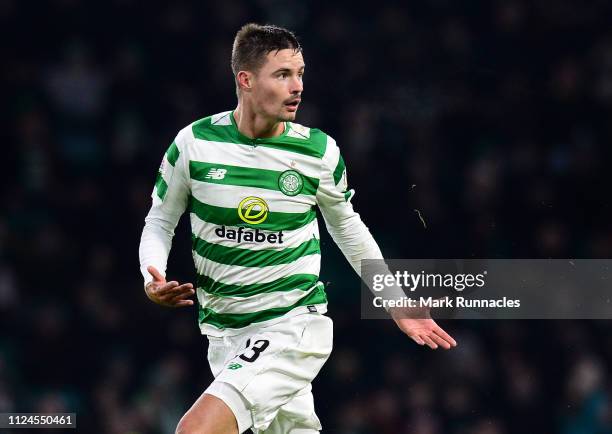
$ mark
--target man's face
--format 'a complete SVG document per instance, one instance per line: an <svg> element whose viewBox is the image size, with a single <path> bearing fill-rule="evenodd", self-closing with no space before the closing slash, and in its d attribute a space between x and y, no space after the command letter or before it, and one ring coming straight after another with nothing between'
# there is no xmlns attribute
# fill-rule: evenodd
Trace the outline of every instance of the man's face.
<svg viewBox="0 0 612 434"><path fill-rule="evenodd" d="M295 119L303 88L302 78L305 66L302 54L291 49L285 49L278 51L273 51L267 54L265 63L258 72L253 75L252 97L254 104L254 109L260 114L281 121L291 121Z"/></svg>

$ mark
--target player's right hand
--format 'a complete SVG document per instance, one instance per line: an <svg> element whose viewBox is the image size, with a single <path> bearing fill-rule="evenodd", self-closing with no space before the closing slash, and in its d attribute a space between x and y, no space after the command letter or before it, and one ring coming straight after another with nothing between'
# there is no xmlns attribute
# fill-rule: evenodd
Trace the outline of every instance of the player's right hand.
<svg viewBox="0 0 612 434"><path fill-rule="evenodd" d="M181 285L176 281L165 282L167 281L156 268L148 265L147 270L153 277L153 281L149 282L145 287L145 291L149 299L160 305L168 307L175 307L190 306L194 304L193 300L189 299L195 292L191 283L186 283Z"/></svg>

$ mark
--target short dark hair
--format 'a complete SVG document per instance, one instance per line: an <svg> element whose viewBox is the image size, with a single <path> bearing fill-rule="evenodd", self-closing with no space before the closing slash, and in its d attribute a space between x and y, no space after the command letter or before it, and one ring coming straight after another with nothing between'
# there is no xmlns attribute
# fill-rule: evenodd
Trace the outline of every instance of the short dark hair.
<svg viewBox="0 0 612 434"><path fill-rule="evenodd" d="M292 49L298 52L302 52L302 48L294 34L290 31L284 28L272 25L262 25L251 23L245 25L238 31L234 40L231 59L231 66L235 78L240 70L246 70L257 72L264 63L266 57L269 52L287 49Z"/></svg>

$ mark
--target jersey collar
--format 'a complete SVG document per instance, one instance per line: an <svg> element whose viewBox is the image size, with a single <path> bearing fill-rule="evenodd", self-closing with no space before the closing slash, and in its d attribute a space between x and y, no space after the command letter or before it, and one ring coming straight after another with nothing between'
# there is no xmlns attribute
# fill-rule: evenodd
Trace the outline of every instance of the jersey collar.
<svg viewBox="0 0 612 434"><path fill-rule="evenodd" d="M254 144L262 142L271 142L282 141L288 133L290 129L290 122L283 122L284 126L284 129L281 135L271 137L259 138L251 138L241 133L237 126L236 121L234 115L234 110L231 110L230 116L232 127L232 132L240 141L245 143Z"/></svg>

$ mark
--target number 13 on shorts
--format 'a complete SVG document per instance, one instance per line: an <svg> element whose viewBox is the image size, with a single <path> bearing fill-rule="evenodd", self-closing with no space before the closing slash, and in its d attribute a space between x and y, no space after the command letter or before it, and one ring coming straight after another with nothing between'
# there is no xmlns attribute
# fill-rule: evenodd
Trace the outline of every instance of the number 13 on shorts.
<svg viewBox="0 0 612 434"><path fill-rule="evenodd" d="M237 356L241 359L246 362L254 362L266 348L270 345L270 341L266 339L259 339L253 342L251 346L251 339L248 339L246 345L246 351Z"/></svg>
<svg viewBox="0 0 612 434"><path fill-rule="evenodd" d="M263 351L265 351L270 346L270 341L266 339L261 339L255 340L251 345L251 339L247 339L246 348L244 352L235 356L245 362L251 363L257 360ZM240 362L236 362L235 358L228 364L227 368L231 370L236 370L242 368L243 366Z"/></svg>

